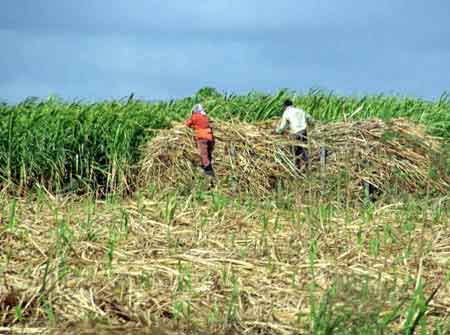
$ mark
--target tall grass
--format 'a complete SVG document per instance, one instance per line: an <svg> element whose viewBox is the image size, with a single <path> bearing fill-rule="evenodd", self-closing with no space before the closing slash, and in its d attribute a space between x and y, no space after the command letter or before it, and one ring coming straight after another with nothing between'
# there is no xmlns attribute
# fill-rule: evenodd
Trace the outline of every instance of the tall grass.
<svg viewBox="0 0 450 335"><path fill-rule="evenodd" d="M444 94L436 101L428 101L411 98L384 96L347 97L321 91L314 91L301 95L286 91L280 91L273 96L254 92L239 96L218 93L214 89L204 88L192 97L166 102L146 102L130 98L121 100L90 103L81 101L67 102L52 97L45 100L31 98L14 105L0 104L0 187L21 192L36 187L44 187L52 192L84 192L94 190L99 193L130 190L133 166L139 159L141 145L155 135L156 131L186 118L193 104L203 102L214 119L227 119L236 118L250 122L265 120L279 116L283 99L293 97L295 104L310 112L317 120L327 122L350 119L407 117L426 125L430 133L446 138L450 137L450 95Z"/></svg>

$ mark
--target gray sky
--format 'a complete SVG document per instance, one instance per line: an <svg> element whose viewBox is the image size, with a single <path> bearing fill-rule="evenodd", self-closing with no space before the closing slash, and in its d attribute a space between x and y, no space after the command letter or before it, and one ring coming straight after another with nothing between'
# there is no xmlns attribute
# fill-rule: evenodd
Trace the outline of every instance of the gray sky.
<svg viewBox="0 0 450 335"><path fill-rule="evenodd" d="M89 99L121 98L134 92L136 96L148 99L165 99L191 95L203 86L212 86L224 92L243 93L252 90L271 92L281 88L303 91L313 88L323 88L344 94L387 93L432 98L450 90L450 0L308 0L204 0L200 1L186 0L0 0L0 99L14 102L29 96L43 97L54 94L70 99Z"/></svg>

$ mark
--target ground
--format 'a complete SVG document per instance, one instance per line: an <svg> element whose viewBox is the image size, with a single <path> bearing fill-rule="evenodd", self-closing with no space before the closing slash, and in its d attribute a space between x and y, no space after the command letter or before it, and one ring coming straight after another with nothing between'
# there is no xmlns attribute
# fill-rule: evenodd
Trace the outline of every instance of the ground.
<svg viewBox="0 0 450 335"><path fill-rule="evenodd" d="M76 333L93 331L114 334L114 329L157 329L163 334L178 330L194 333L323 334L375 334L383 329L386 333L436 330L436 334L446 334L450 329L450 226L449 205L447 197L427 199L404 198L392 203L367 203L349 207L330 201L301 202L293 195L281 195L262 201L248 195L232 197L216 190L198 188L187 195L171 192L163 194L148 190L138 192L129 199L113 198L102 200L57 198L43 194L15 200L10 197L3 198L0 237L1 310L0 332L23 329L56 333Z"/></svg>

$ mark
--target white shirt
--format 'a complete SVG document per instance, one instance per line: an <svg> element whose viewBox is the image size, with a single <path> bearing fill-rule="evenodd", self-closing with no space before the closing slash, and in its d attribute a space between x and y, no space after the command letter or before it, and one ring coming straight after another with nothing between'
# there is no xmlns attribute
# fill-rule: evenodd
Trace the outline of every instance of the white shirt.
<svg viewBox="0 0 450 335"><path fill-rule="evenodd" d="M304 110L289 106L285 110L283 114L279 124L276 130L277 133L282 133L289 126L289 133L293 135L299 133L307 128L307 120L312 117L304 111Z"/></svg>

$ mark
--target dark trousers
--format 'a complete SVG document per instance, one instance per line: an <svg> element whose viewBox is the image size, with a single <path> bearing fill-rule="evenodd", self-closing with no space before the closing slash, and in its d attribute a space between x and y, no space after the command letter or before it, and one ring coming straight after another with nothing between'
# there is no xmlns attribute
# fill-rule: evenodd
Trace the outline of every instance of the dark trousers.
<svg viewBox="0 0 450 335"><path fill-rule="evenodd" d="M206 174L211 174L213 173L212 164L212 155L214 148L214 144L215 144L213 140L197 140L197 144L198 148L201 158L202 162L202 166Z"/></svg>
<svg viewBox="0 0 450 335"><path fill-rule="evenodd" d="M298 145L294 146L294 149L295 163L298 167L302 164L302 159L305 163L308 162L309 158L306 146L308 142L307 134L307 130L306 129L294 135L295 140L297 140L301 145L302 146Z"/></svg>

